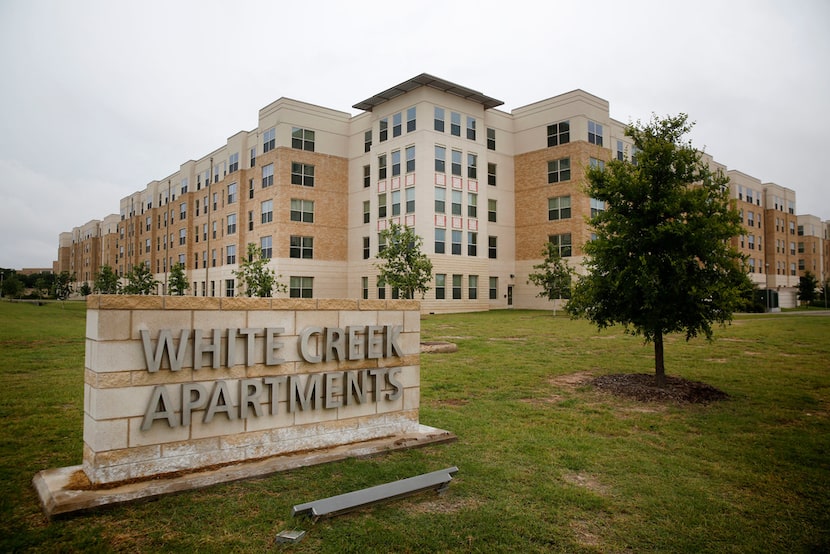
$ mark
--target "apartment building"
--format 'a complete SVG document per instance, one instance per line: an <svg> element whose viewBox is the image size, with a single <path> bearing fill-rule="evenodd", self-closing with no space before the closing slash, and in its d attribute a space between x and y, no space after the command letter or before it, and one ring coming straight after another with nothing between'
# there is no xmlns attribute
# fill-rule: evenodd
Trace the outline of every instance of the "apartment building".
<svg viewBox="0 0 830 554"><path fill-rule="evenodd" d="M423 240L423 250L433 262L433 281L421 307L427 313L546 305L528 279L547 242L554 242L573 267L581 267L583 244L591 238L586 219L605 206L584 194L584 168L631 156L631 145L624 133L625 125L610 118L608 102L579 89L507 112L497 109L503 102L449 81L422 74L355 104L358 116L282 97L260 110L257 128L230 136L225 145L120 200L120 212L60 235L57 268L74 272L80 281L93 281L97 268L107 263L122 277L133 265L146 264L160 283L158 293L165 293L170 270L178 262L185 266L193 295L233 297L241 292L234 275L250 243L260 247L292 297L395 298L397 291L378 286L377 253L383 246L380 233L394 223L410 226ZM743 216L747 233L734 241L748 257L749 276L760 285L789 291L796 285L798 272L816 267L827 275L827 226L811 216L795 216L795 192L730 169L732 195ZM706 156L713 168L728 169Z"/></svg>

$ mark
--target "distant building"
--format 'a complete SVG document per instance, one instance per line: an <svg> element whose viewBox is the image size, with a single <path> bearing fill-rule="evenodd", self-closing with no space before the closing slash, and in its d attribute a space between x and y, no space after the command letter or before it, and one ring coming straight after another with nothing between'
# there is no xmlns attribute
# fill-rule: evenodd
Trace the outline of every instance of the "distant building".
<svg viewBox="0 0 830 554"><path fill-rule="evenodd" d="M411 226L424 241L424 250L433 262L434 279L421 307L424 312L474 311L508 307L535 308L547 305L527 278L550 240L574 267L581 264L584 243L592 238L585 219L605 207L583 193L585 167L631 156L631 142L624 135L625 125L609 117L609 102L579 89L506 112L497 109L503 102L457 84L424 73L354 105L358 116L282 97L260 110L257 128L232 135L224 145L121 200L119 213L60 234L56 271L71 270L79 281L91 284L100 266L109 265L122 277L134 264L146 264L161 283L158 293L165 293L170 267L183 263L194 295L232 297L240 293L234 274L249 242L261 247L293 297L395 298L397 291L377 285L376 255L381 247L379 233L393 222ZM829 223L795 213L795 192L727 168L706 156L707 162L729 174L732 198L741 212L746 232L733 240L747 257L750 276L760 287L779 290L783 307L794 305L798 276L810 269L823 281L830 274Z"/></svg>

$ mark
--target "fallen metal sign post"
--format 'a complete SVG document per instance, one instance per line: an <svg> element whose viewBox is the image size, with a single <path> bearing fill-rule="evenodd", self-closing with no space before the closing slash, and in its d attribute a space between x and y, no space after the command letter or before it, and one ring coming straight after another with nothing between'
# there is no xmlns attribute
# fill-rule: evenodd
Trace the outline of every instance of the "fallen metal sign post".
<svg viewBox="0 0 830 554"><path fill-rule="evenodd" d="M292 506L292 516L306 515L315 519L337 515L362 507L387 500L399 498L432 489L439 493L446 490L458 468L453 466L445 469L368 488Z"/></svg>

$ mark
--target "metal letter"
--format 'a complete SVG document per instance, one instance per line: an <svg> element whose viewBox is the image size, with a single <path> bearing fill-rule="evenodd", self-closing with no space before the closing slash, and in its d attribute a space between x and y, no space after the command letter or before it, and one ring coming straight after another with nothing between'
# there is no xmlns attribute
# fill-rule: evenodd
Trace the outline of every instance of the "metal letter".
<svg viewBox="0 0 830 554"><path fill-rule="evenodd" d="M284 359L274 355L274 351L282 348L283 344L282 342L276 342L274 339L274 335L280 334L284 332L284 327L279 327L275 328L266 328L265 333L265 365L278 365L284 363Z"/></svg>
<svg viewBox="0 0 830 554"><path fill-rule="evenodd" d="M344 394L344 401L346 405L351 405L354 399L358 405L366 402L366 397L367 391L366 386L367 380L367 370L347 371L345 375Z"/></svg>
<svg viewBox="0 0 830 554"><path fill-rule="evenodd" d="M145 431L149 430L156 419L166 419L170 427L173 428L177 426L177 422L175 418L175 414L172 408L172 403L166 387L162 385L156 385L152 392L150 401L141 426L141 430Z"/></svg>
<svg viewBox="0 0 830 554"><path fill-rule="evenodd" d="M371 359L379 359L383 357L384 344L382 335L384 330L384 326L367 326L366 358Z"/></svg>
<svg viewBox="0 0 830 554"><path fill-rule="evenodd" d="M387 392L386 396L388 400L397 400L403 394L403 384L395 377L402 372L402 367L394 367L389 369L387 375L387 380L393 389L391 392Z"/></svg>
<svg viewBox="0 0 830 554"><path fill-rule="evenodd" d="M245 379L240 382L240 397L239 406L241 419L246 419L248 414L248 407L250 404L253 408L254 414L257 417L262 416L262 407L259 401L259 398L262 392L262 385L263 383L261 379Z"/></svg>
<svg viewBox="0 0 830 554"><path fill-rule="evenodd" d="M186 383L181 386L182 396L182 426L189 426L191 422L191 415L192 411L205 407L207 403L207 391L204 386L198 383Z"/></svg>
<svg viewBox="0 0 830 554"><path fill-rule="evenodd" d="M246 366L249 367L255 365L255 336L257 332L261 332L263 329L244 328L246 329L238 329L238 334L246 336Z"/></svg>
<svg viewBox="0 0 830 554"><path fill-rule="evenodd" d="M210 423L215 413L220 412L225 412L229 420L236 420L236 415L233 411L233 406L229 400L230 395L227 386L227 382L223 380L217 380L215 382L208 408L203 419L203 423Z"/></svg>
<svg viewBox="0 0 830 554"><path fill-rule="evenodd" d="M196 329L194 339L194 370L198 370L202 367L203 357L203 353L210 353L212 357L212 368L217 370L220 366L221 329L212 329L212 342L207 345L203 343L203 330Z"/></svg>
<svg viewBox="0 0 830 554"><path fill-rule="evenodd" d="M269 391L271 403L270 404L271 415L275 415L278 413L279 393L281 386L285 385L287 378L286 376L279 376L275 377L266 377L262 379L265 386L269 387Z"/></svg>
<svg viewBox="0 0 830 554"><path fill-rule="evenodd" d="M335 395L342 398L342 387L335 387L335 379L340 379L343 383L343 372L332 372L330 373L326 373L324 379L324 390L325 390L323 407L327 409L336 408L342 406L342 399L335 399Z"/></svg>
<svg viewBox="0 0 830 554"><path fill-rule="evenodd" d="M343 360L344 336L343 330L338 327L326 327L325 344L325 352L324 361Z"/></svg>
<svg viewBox="0 0 830 554"><path fill-rule="evenodd" d="M360 326L347 326L348 340L348 360L360 360L364 358L366 337L365 333L366 327Z"/></svg>
<svg viewBox="0 0 830 554"><path fill-rule="evenodd" d="M312 363L320 363L322 359L321 354L313 355L310 350L310 336L315 335L320 335L323 331L322 327L312 326L306 328L300 333L299 338L300 353L302 358L307 362Z"/></svg>
<svg viewBox="0 0 830 554"><path fill-rule="evenodd" d="M160 368L165 349L167 350L168 357L172 371L179 371L184 361L186 347L190 331L186 329L181 330L178 351L175 351L172 336L172 332L168 329L164 329L160 331L155 353L153 353L148 330L141 329L140 334L144 349L145 358L148 371L153 372L157 372Z"/></svg>
<svg viewBox="0 0 830 554"><path fill-rule="evenodd" d="M384 357L388 357L395 356L402 357L403 353L398 341L399 334L403 327L400 326L385 325L385 339L386 337L385 346Z"/></svg>

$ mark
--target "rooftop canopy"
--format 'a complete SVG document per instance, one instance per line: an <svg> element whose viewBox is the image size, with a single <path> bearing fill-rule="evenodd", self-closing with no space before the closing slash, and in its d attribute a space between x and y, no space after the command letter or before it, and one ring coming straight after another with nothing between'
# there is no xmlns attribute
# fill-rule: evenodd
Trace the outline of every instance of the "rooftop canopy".
<svg viewBox="0 0 830 554"><path fill-rule="evenodd" d="M487 96L479 92L424 73L353 105L354 108L366 111L371 111L376 107L392 99L423 86L427 86L445 92L456 95L465 99L482 104L486 110L502 105L504 102Z"/></svg>

